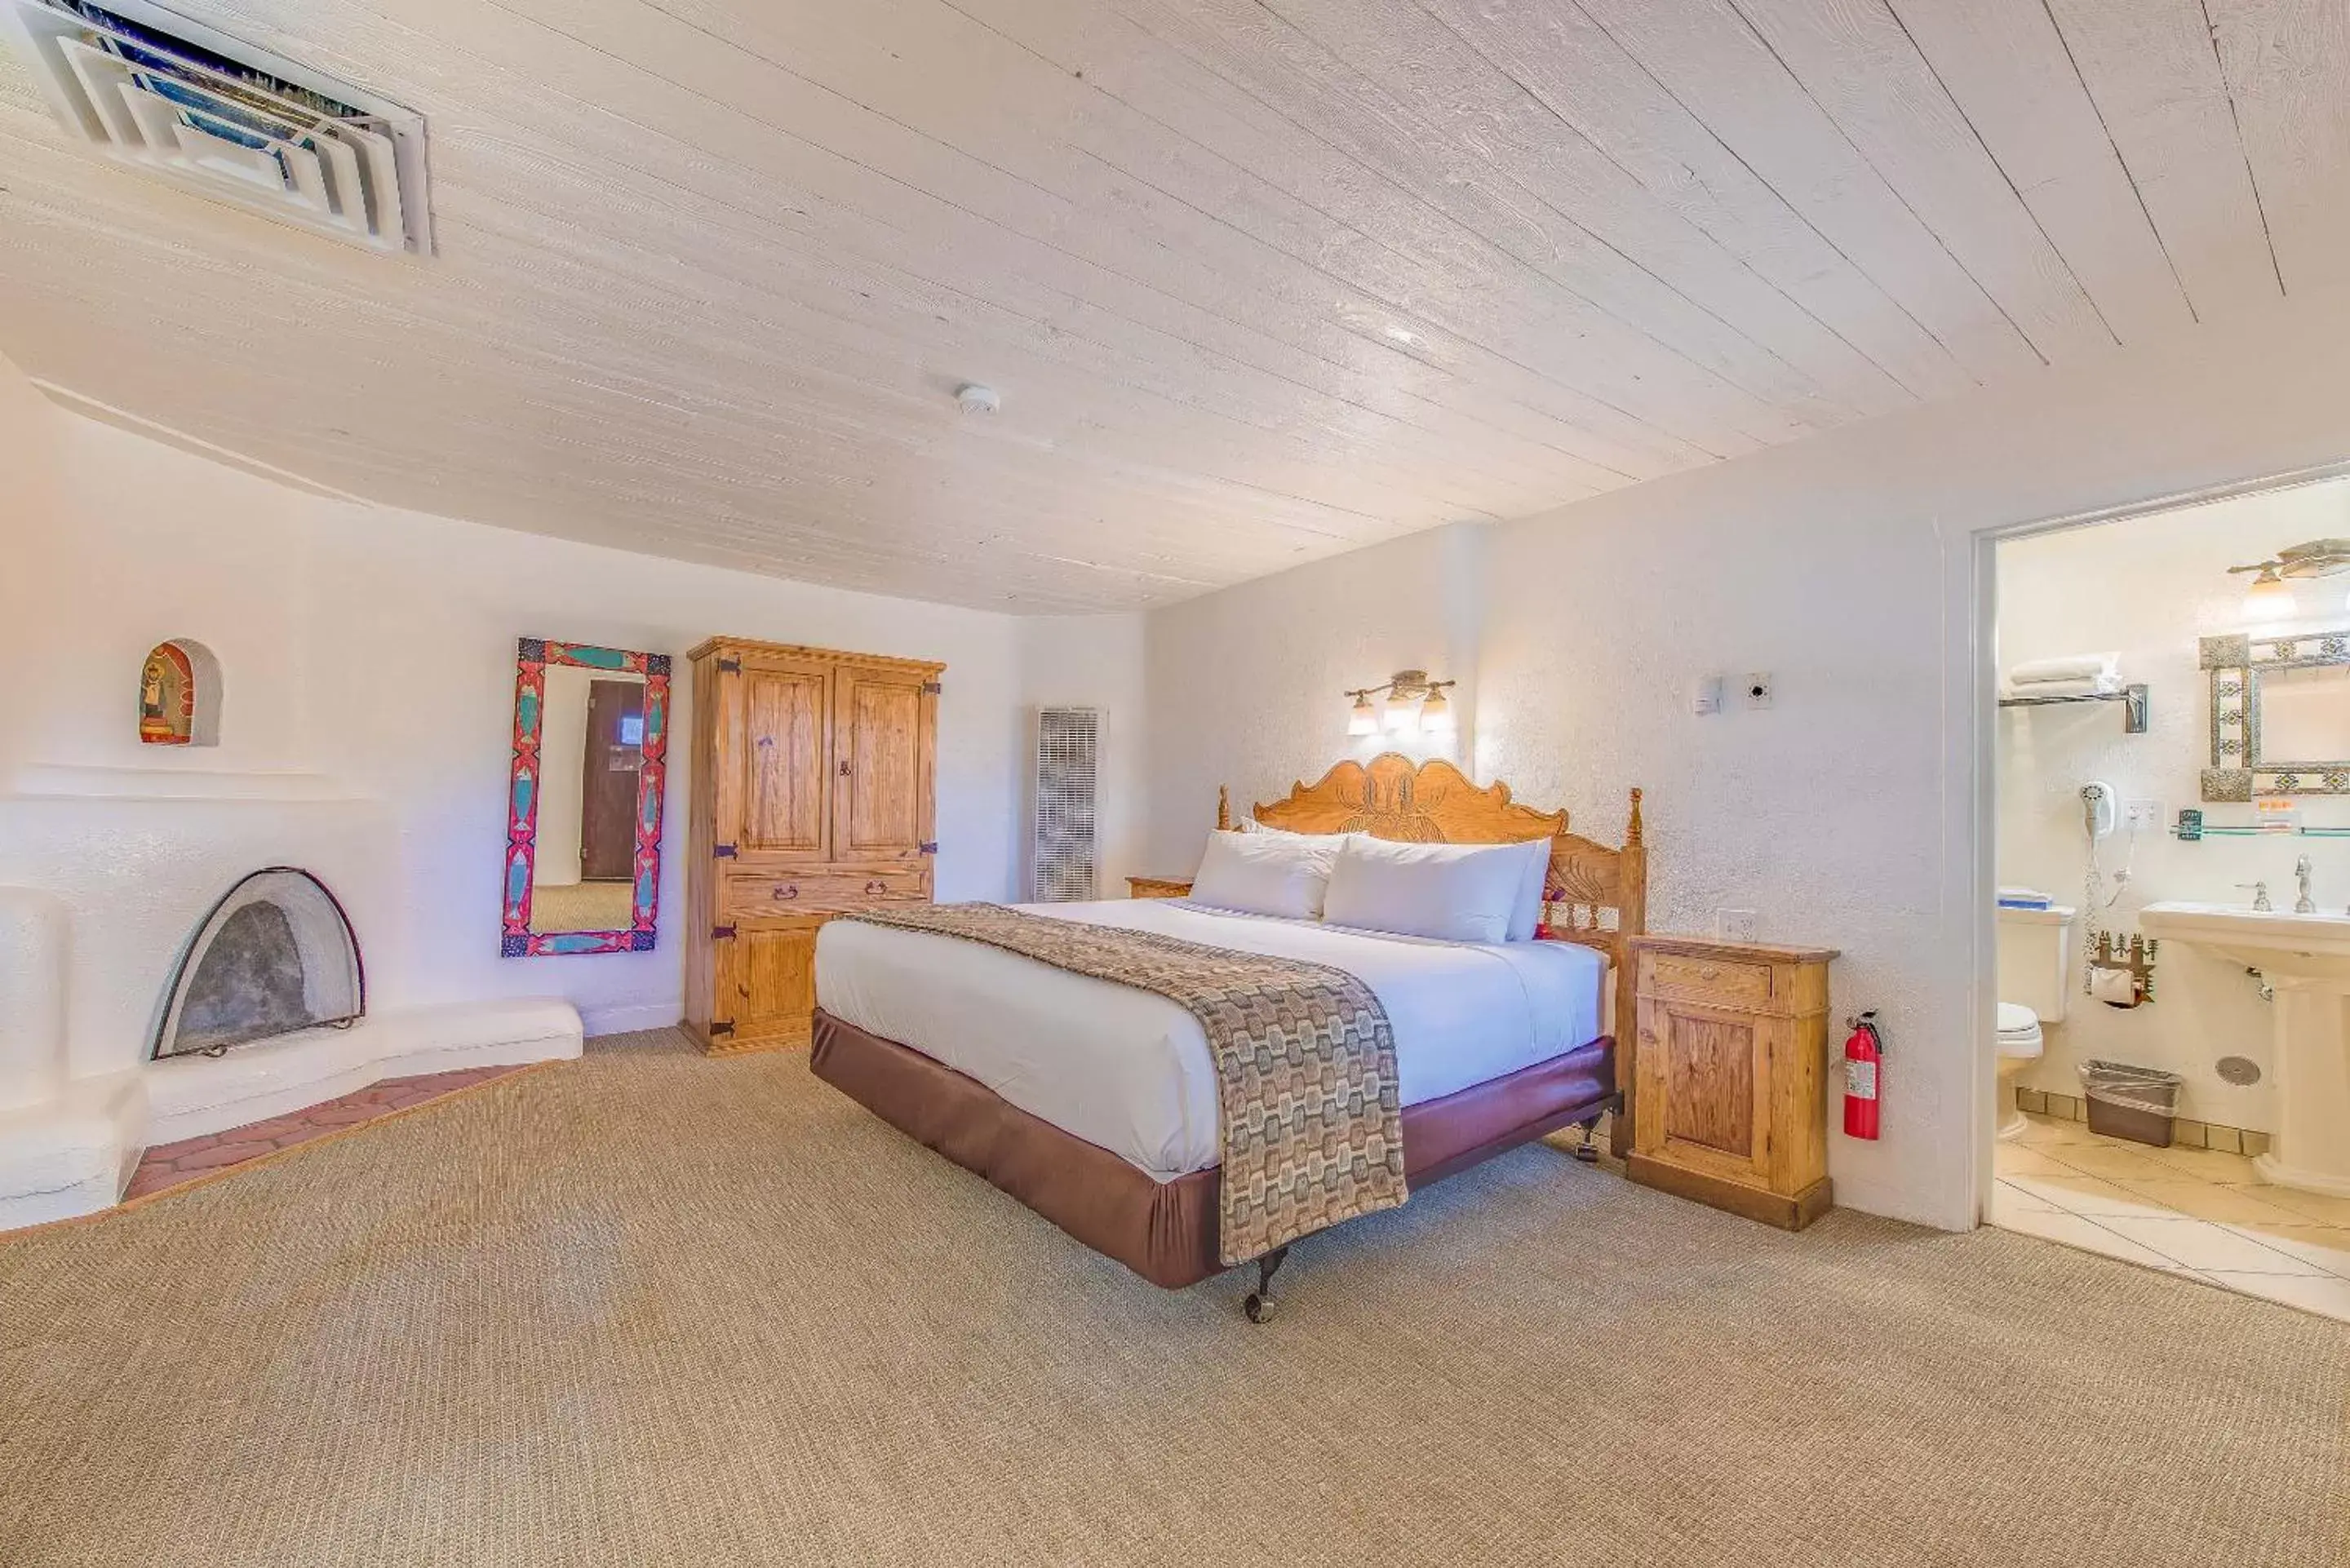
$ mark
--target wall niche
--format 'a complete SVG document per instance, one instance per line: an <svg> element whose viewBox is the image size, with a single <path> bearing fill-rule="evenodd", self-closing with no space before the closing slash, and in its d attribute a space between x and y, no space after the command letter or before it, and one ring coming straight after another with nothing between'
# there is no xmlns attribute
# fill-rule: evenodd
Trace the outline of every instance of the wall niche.
<svg viewBox="0 0 2350 1568"><path fill-rule="evenodd" d="M174 639L157 645L147 654L140 677L138 736L143 745L217 745L221 680L218 660L203 644L188 639Z"/></svg>

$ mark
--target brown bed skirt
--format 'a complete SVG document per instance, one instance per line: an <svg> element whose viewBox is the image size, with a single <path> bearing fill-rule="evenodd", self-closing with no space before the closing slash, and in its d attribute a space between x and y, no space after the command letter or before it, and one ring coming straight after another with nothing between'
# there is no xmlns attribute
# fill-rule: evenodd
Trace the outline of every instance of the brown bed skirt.
<svg viewBox="0 0 2350 1568"><path fill-rule="evenodd" d="M815 1015L810 1064L814 1074L914 1138L1004 1190L1088 1246L1163 1288L1180 1289L1222 1272L1218 1245L1220 1170L1212 1168L1162 1183L1114 1154L1010 1105L983 1085L915 1051L818 1012ZM1402 1118L1407 1175L1413 1187L1423 1186L1603 1110L1615 1091L1614 1042L1606 1038L1442 1098L1405 1108Z"/></svg>

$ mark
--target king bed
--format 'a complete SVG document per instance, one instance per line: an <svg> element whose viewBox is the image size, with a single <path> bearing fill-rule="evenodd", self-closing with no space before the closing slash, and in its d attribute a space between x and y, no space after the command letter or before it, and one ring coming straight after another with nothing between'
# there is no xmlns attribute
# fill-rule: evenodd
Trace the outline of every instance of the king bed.
<svg viewBox="0 0 2350 1568"><path fill-rule="evenodd" d="M1505 785L1480 788L1449 764L1388 756L1346 763L1253 812L1252 831L1318 836L1309 854L1359 835L1392 845L1526 846L1545 920L1537 940L1454 940L1254 913L1173 899L924 910L830 922L818 939L812 1071L911 1137L1001 1188L1083 1242L1163 1288L1183 1288L1248 1260L1260 1266L1250 1317L1271 1311L1271 1280L1295 1236L1399 1201L1412 1189L1570 1125L1590 1131L1606 1112L1621 1109L1611 1017L1630 1018L1627 940L1642 929L1647 870L1637 790L1624 846L1611 848L1566 831L1566 815L1514 805ZM1346 1005L1323 1012L1331 1027L1253 1103L1241 1097L1236 1056L1263 1068L1291 1035L1315 1036L1298 1019L1317 983L1355 1008L1354 1059L1345 1040ZM1295 1158L1271 1175L1239 1152L1238 1133L1294 1112ZM1224 1189L1227 1169L1247 1170L1254 1194L1270 1183L1316 1189L1271 1220ZM1258 1005L1236 1025L1219 1010L1235 995Z"/></svg>

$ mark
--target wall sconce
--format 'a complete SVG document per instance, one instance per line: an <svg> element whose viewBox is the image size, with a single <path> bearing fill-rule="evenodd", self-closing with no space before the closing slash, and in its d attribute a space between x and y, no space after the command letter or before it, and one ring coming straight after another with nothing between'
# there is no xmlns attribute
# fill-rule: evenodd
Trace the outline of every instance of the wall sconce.
<svg viewBox="0 0 2350 1568"><path fill-rule="evenodd" d="M2350 539L2312 540L2282 550L2273 559L2229 567L2230 575L2255 574L2241 605L2245 619L2260 623L2292 618L2300 609L2290 579L2307 580L2350 572Z"/></svg>
<svg viewBox="0 0 2350 1568"><path fill-rule="evenodd" d="M1443 691L1458 683L1452 680L1431 680L1423 670L1399 670L1385 686L1348 691L1345 694L1354 700L1349 713L1348 734L1358 737L1378 733L1382 726L1389 732L1402 737L1422 732L1441 736L1454 733L1455 721ZM1374 703L1374 697L1385 697L1384 705Z"/></svg>

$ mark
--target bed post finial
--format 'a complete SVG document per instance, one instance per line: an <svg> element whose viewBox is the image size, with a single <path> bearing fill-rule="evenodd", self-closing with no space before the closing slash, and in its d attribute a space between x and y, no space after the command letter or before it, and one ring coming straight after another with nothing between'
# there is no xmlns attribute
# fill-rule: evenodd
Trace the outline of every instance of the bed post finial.
<svg viewBox="0 0 2350 1568"><path fill-rule="evenodd" d="M1627 845L1638 846L1644 844L1642 812L1641 805L1643 794L1641 787L1635 786L1630 791L1630 812L1627 837Z"/></svg>
<svg viewBox="0 0 2350 1568"><path fill-rule="evenodd" d="M1229 807L1228 787L1221 784L1219 788L1216 826L1218 831L1229 831L1232 826Z"/></svg>

